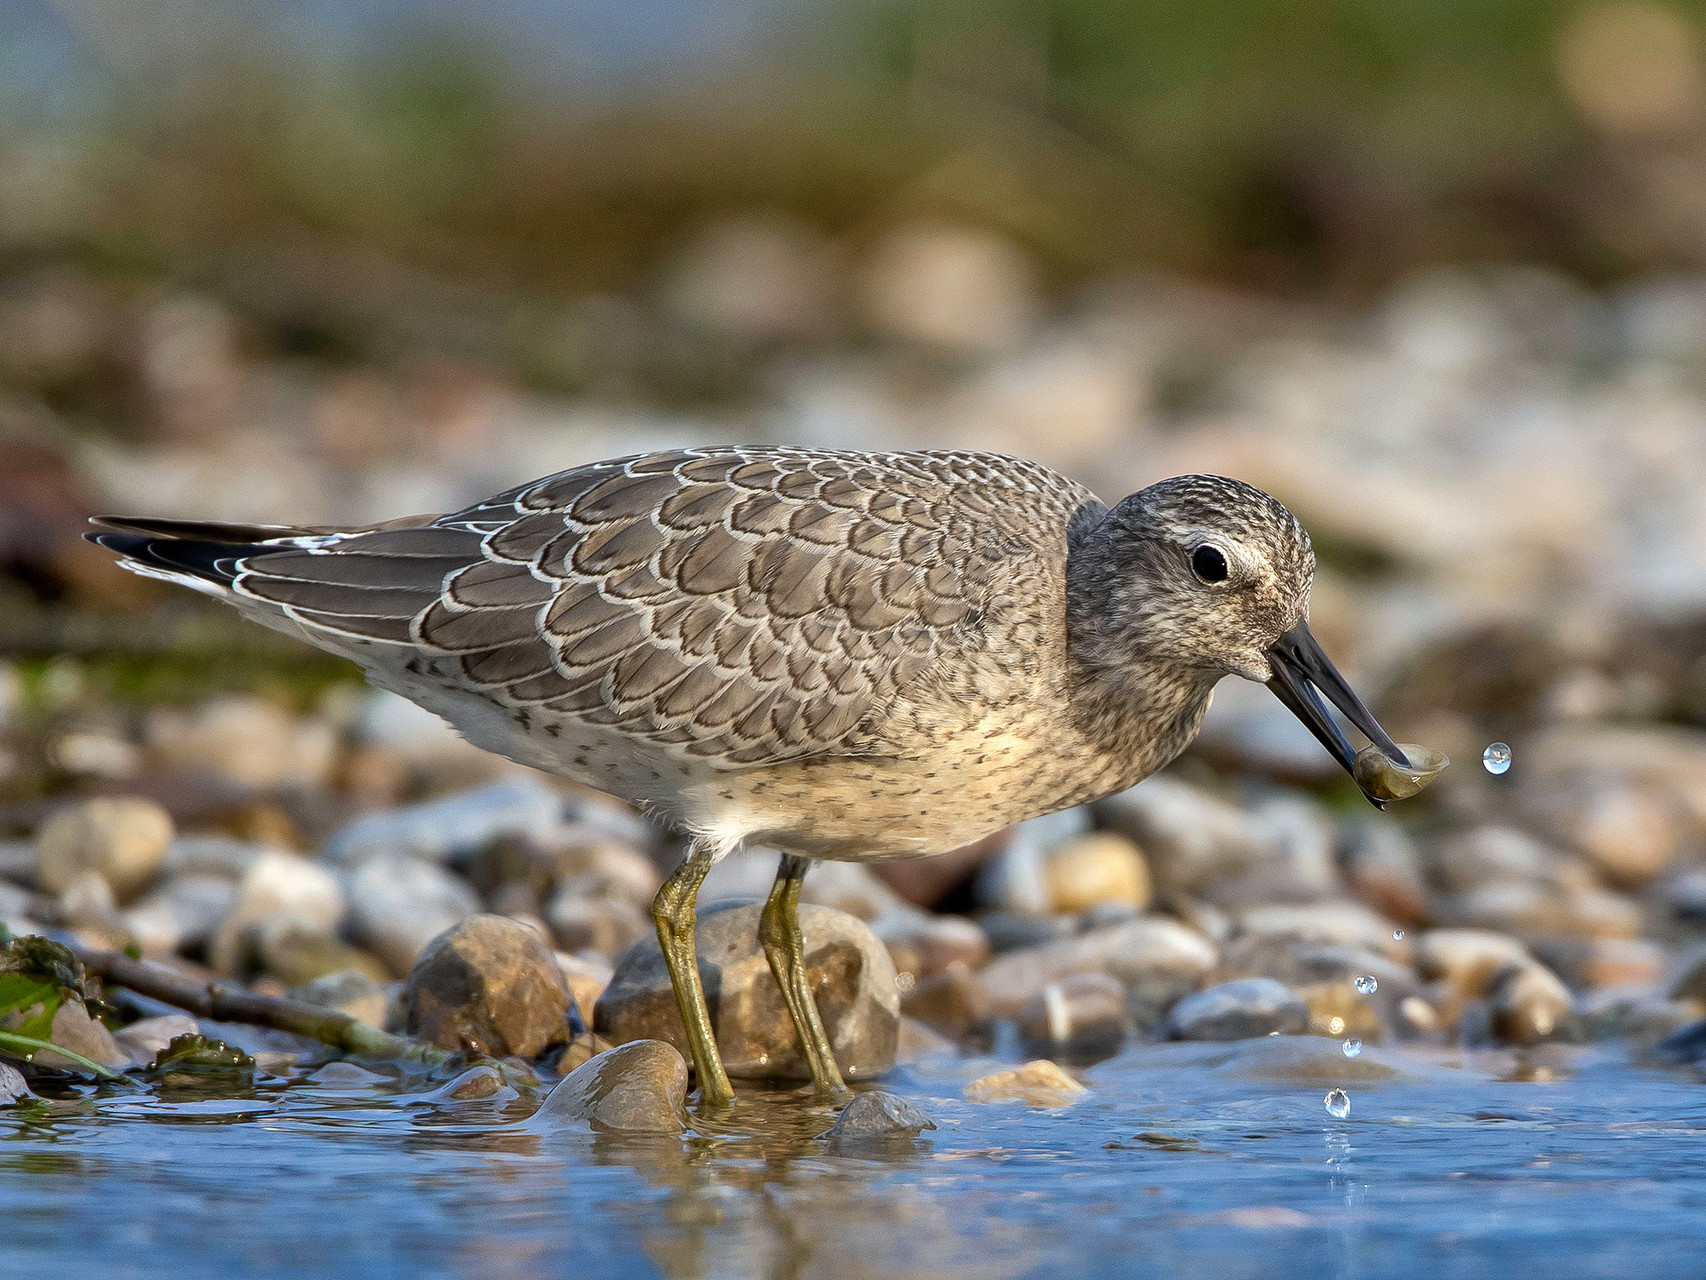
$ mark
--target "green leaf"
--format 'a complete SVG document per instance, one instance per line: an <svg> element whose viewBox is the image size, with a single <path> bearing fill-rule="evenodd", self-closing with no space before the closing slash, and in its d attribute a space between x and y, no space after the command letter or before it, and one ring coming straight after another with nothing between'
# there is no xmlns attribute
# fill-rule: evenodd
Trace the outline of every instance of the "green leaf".
<svg viewBox="0 0 1706 1280"><path fill-rule="evenodd" d="M52 1022L65 997L64 989L49 981L24 972L0 973L0 1027L8 1027L22 1036L46 1039L51 1035Z"/></svg>

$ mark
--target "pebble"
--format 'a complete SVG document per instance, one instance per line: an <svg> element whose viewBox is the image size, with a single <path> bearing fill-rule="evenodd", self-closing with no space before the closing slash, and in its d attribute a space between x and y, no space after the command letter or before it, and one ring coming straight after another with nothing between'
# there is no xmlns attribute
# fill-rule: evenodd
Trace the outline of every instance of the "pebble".
<svg viewBox="0 0 1706 1280"><path fill-rule="evenodd" d="M939 972L918 980L902 999L901 1012L955 1040L961 1040L987 1026L991 1017L991 1003L984 983L970 965L955 960Z"/></svg>
<svg viewBox="0 0 1706 1280"><path fill-rule="evenodd" d="M1404 950L1392 937L1392 922L1359 903L1339 900L1298 904L1279 902L1245 908L1236 915L1239 932L1254 937L1284 937L1313 941L1354 945L1378 955L1395 956L1404 954Z"/></svg>
<svg viewBox="0 0 1706 1280"><path fill-rule="evenodd" d="M638 906L624 898L583 896L574 885L565 885L559 888L545 908L544 916L557 946L568 952L593 952L613 958L636 940L648 934L654 927L649 915Z"/></svg>
<svg viewBox="0 0 1706 1280"><path fill-rule="evenodd" d="M833 1149L845 1150L866 1145L879 1145L889 1140L915 1138L920 1132L938 1128L933 1120L917 1106L891 1093L874 1090L858 1094L844 1107L833 1126L824 1136Z"/></svg>
<svg viewBox="0 0 1706 1280"><path fill-rule="evenodd" d="M1362 818L1346 824L1339 841L1339 853L1349 887L1357 898L1384 917L1408 921L1424 919L1429 911L1429 893L1416 844L1403 827L1389 819Z"/></svg>
<svg viewBox="0 0 1706 1280"><path fill-rule="evenodd" d="M1663 974L1666 964L1665 954L1657 944L1643 939L1597 938L1570 939L1566 938L1537 942L1534 949L1537 958L1576 990L1587 991L1623 986L1656 984Z"/></svg>
<svg viewBox="0 0 1706 1280"><path fill-rule="evenodd" d="M377 958L316 927L286 915L274 915L256 924L251 931L263 972L289 987L298 986L327 975L353 969L377 982L389 979L389 972Z"/></svg>
<svg viewBox="0 0 1706 1280"><path fill-rule="evenodd" d="M149 748L168 767L201 771L243 788L266 791L321 788L328 782L338 751L337 736L331 725L318 718L293 716L269 701L251 696L216 697L188 710L158 706L149 714L146 730Z"/></svg>
<svg viewBox="0 0 1706 1280"><path fill-rule="evenodd" d="M1164 917L1147 917L1048 944L998 955L981 973L993 1016L1012 1019L1049 984L1079 973L1107 973L1131 990L1156 984L1171 989L1181 984L1192 987L1218 963L1219 951L1197 932Z"/></svg>
<svg viewBox="0 0 1706 1280"><path fill-rule="evenodd" d="M405 808L380 813L359 819L333 833L324 844L323 857L335 865L354 866L379 856L407 855L433 863L469 857L491 842L506 838L531 839L546 845L566 820L565 797L532 778L513 778Z"/></svg>
<svg viewBox="0 0 1706 1280"><path fill-rule="evenodd" d="M352 932L357 942L379 957L396 976L407 976L426 944L453 925L481 908L473 887L442 867L405 854L372 857L357 867L348 880Z"/></svg>
<svg viewBox="0 0 1706 1280"><path fill-rule="evenodd" d="M1249 817L1235 806L1170 777L1160 776L1099 802L1096 808L1099 817L1112 829L1132 839L1145 854L1158 891L1194 891L1214 881L1246 872L1270 855L1270 847Z"/></svg>
<svg viewBox="0 0 1706 1280"><path fill-rule="evenodd" d="M652 1039L640 1039L606 1050L575 1068L548 1096L536 1114L525 1123L531 1131L547 1133L569 1129L589 1129L594 1133L679 1134L687 1128L685 1104L688 1081L687 1063L675 1046Z"/></svg>
<svg viewBox="0 0 1706 1280"><path fill-rule="evenodd" d="M1503 1040L1518 1044L1529 1044L1552 1037L1560 1030L1572 1008L1572 997L1562 981L1548 969L1536 962L1510 964L1495 977L1488 993L1493 1033Z"/></svg>
<svg viewBox="0 0 1706 1280"><path fill-rule="evenodd" d="M176 874L120 915L120 923L145 956L158 957L204 947L236 907L240 888L230 879L201 874Z"/></svg>
<svg viewBox="0 0 1706 1280"><path fill-rule="evenodd" d="M1111 1056L1132 1032L1132 1022L1127 1009L1125 987L1108 974L1076 974L1050 984L1020 1012L1019 1033L1026 1052L1058 1056L1078 1060Z"/></svg>
<svg viewBox="0 0 1706 1280"><path fill-rule="evenodd" d="M386 1024L390 998L385 988L371 973L358 969L345 969L321 975L291 989L289 995L293 999L339 1012L372 1026L383 1028Z"/></svg>
<svg viewBox="0 0 1706 1280"><path fill-rule="evenodd" d="M613 968L602 960L558 951L554 956L568 986L584 1024L590 1025L594 1008L613 975Z"/></svg>
<svg viewBox="0 0 1706 1280"><path fill-rule="evenodd" d="M571 1038L568 1016L572 995L551 950L527 926L495 915L479 914L463 920L433 939L416 960L405 987L406 1027L410 1035L447 1049L460 1049L493 1057L519 1056L530 1061Z"/></svg>
<svg viewBox="0 0 1706 1280"><path fill-rule="evenodd" d="M1213 986L1181 1000L1168 1014L1168 1031L1174 1039L1230 1041L1273 1033L1300 1034L1308 1028L1309 1008L1296 991L1270 978L1246 978Z"/></svg>
<svg viewBox="0 0 1706 1280"><path fill-rule="evenodd" d="M1506 935L1483 930L1461 929L1434 929L1421 934L1417 942L1416 961L1418 971L1423 978L1443 980L1462 998L1477 998L1486 994L1497 974L1509 965L1527 963L1533 959L1523 943Z"/></svg>
<svg viewBox="0 0 1706 1280"><path fill-rule="evenodd" d="M965 1086L964 1097L969 1102L1019 1101L1037 1107L1052 1108L1070 1105L1086 1095L1089 1091L1054 1062L1044 1059L1030 1062L1020 1067L1001 1071L978 1078Z"/></svg>
<svg viewBox="0 0 1706 1280"><path fill-rule="evenodd" d="M1093 832L1071 840L1049 852L1043 869L1046 897L1051 914L1076 914L1104 904L1118 904L1139 912L1148 908L1153 896L1148 867L1138 847L1129 839L1114 832Z"/></svg>
<svg viewBox="0 0 1706 1280"><path fill-rule="evenodd" d="M977 969L988 962L992 949L986 933L977 922L960 916L930 914L909 909L889 911L873 922L873 930L888 949L897 971L911 974L921 982L955 964Z"/></svg>
<svg viewBox="0 0 1706 1280"><path fill-rule="evenodd" d="M57 812L44 823L36 836L38 884L49 894L62 894L82 875L91 871L101 874L119 901L129 901L151 882L162 868L175 831L171 817L159 803L140 797L115 796L85 799Z"/></svg>
<svg viewBox="0 0 1706 1280"><path fill-rule="evenodd" d="M239 884L236 903L216 931L208 947L209 964L219 973L235 977L243 962L246 930L274 917L290 920L303 929L331 936L337 929L346 912L345 892L334 874L318 864L281 850L267 850L255 859Z"/></svg>
<svg viewBox="0 0 1706 1280"><path fill-rule="evenodd" d="M721 904L700 912L695 937L700 972L714 976L716 996L711 1002L715 1037L730 1077L750 1079L810 1079L809 1069L758 938L759 904ZM866 924L849 914L809 903L800 907L809 975L824 1027L843 1075L850 1080L866 1080L891 1068L896 1052L900 1001L895 971L886 949ZM617 959L614 976L596 1006L594 1031L617 1043L644 1038L664 1040L685 1050L685 1034L658 943L653 937L637 941Z"/></svg>
<svg viewBox="0 0 1706 1280"><path fill-rule="evenodd" d="M605 1039L589 1032L584 1032L575 1036L563 1050L552 1067L557 1073L566 1075L590 1059L614 1047Z"/></svg>
<svg viewBox="0 0 1706 1280"><path fill-rule="evenodd" d="M16 1105L33 1099L34 1095L20 1072L4 1062L0 1062L0 1106Z"/></svg>
<svg viewBox="0 0 1706 1280"><path fill-rule="evenodd" d="M132 1065L130 1056L107 1027L91 1015L79 999L66 998L55 1013L47 1040L109 1069L122 1071ZM86 1070L71 1059L47 1050L38 1050L32 1060L36 1066L57 1068L81 1072Z"/></svg>
<svg viewBox="0 0 1706 1280"><path fill-rule="evenodd" d="M140 1019L114 1032L114 1038L129 1054L133 1065L145 1066L169 1046L172 1040L180 1036L199 1034L199 1027L196 1019L186 1014L168 1014Z"/></svg>
<svg viewBox="0 0 1706 1280"><path fill-rule="evenodd" d="M1674 861L1683 843L1684 831L1677 805L1670 797L1647 788L1627 784L1595 787L1588 791L1571 794L1565 802L1558 805L1550 820L1561 839L1583 852L1614 886L1637 889L1662 876Z"/></svg>

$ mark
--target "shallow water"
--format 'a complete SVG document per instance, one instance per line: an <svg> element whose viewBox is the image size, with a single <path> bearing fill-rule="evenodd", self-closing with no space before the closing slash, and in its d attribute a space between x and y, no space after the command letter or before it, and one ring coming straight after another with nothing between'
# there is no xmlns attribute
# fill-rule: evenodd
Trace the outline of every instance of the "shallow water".
<svg viewBox="0 0 1706 1280"><path fill-rule="evenodd" d="M960 1101L961 1086L992 1062L945 1060L897 1072L885 1084L927 1109L940 1128L869 1159L832 1155L818 1137L832 1117L794 1094L745 1091L732 1117L684 1139L623 1139L505 1127L531 1114L537 1099L515 1094L460 1102L444 1096L445 1080L305 1067L262 1079L248 1097L86 1088L0 1116L0 1251L7 1275L280 1275L796 1277L1122 1275L1372 1277L1486 1276L1520 1265L1549 1276L1696 1276L1706 1269L1706 1087L1695 1074L1644 1071L1606 1050L1420 1056L1375 1046L1347 1062L1336 1040L1300 1038L1138 1048L1089 1070L1090 1095L1061 1111ZM1350 1118L1330 1119L1321 1100L1337 1084L1352 1094Z"/></svg>

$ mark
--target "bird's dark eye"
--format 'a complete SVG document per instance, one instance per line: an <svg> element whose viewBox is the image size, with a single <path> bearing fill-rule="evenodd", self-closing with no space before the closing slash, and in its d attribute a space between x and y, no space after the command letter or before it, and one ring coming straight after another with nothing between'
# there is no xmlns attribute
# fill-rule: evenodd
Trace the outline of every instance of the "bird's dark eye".
<svg viewBox="0 0 1706 1280"><path fill-rule="evenodd" d="M1191 566L1197 577L1206 583L1216 583L1225 581L1229 574L1228 563L1223 553L1216 547L1209 545L1202 545L1195 549L1191 556Z"/></svg>

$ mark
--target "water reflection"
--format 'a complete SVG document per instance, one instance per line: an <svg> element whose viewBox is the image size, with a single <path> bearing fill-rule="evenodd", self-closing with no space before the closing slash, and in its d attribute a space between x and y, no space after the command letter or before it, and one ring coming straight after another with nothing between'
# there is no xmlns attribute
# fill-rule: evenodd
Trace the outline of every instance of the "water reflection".
<svg viewBox="0 0 1706 1280"><path fill-rule="evenodd" d="M7 1221L7 1260L82 1274L90 1247L122 1263L145 1243L148 1262L252 1271L255 1258L353 1276L403 1268L417 1274L717 1277L825 1277L1149 1273L1222 1276L1262 1258L1277 1274L1347 1276L1449 1272L1452 1235L1518 1222L1560 1257L1609 1274L1654 1267L1666 1248L1704 1248L1706 1100L1690 1077L1642 1070L1603 1055L1408 1055L1380 1045L1349 1064L1334 1040L1288 1045L1279 1040L1232 1045L1136 1048L1090 1072L1091 1094L1064 1111L961 1101L965 1063L916 1068L886 1083L930 1113L939 1129L885 1150L838 1156L823 1138L834 1116L803 1091L744 1091L739 1107L681 1136L628 1137L527 1127L541 1095L478 1074L360 1079L310 1064L241 1098L166 1098L158 1091L83 1091L36 1105L44 1114L0 1113L0 1209ZM1340 1071L1371 1061L1381 1069L1357 1078L1354 1119L1326 1120L1317 1076L1331 1060ZM1543 1085L1533 1067L1572 1068Z"/></svg>

